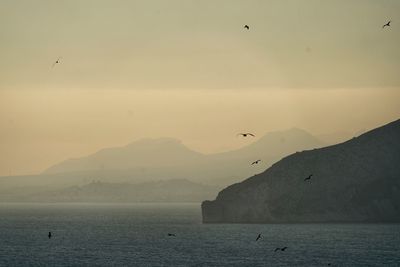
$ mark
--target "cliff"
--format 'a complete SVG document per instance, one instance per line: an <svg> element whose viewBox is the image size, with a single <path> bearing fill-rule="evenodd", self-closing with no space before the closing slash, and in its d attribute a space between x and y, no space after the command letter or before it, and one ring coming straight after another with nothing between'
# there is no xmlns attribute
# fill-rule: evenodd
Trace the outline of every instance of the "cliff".
<svg viewBox="0 0 400 267"><path fill-rule="evenodd" d="M276 163L262 173L254 176L242 182L230 186L220 192L215 201L206 201L202 203L203 222L208 223L291 223L314 222L400 222L400 119L382 127L375 129L341 144L292 154ZM310 174L314 174L310 180L304 181Z"/></svg>

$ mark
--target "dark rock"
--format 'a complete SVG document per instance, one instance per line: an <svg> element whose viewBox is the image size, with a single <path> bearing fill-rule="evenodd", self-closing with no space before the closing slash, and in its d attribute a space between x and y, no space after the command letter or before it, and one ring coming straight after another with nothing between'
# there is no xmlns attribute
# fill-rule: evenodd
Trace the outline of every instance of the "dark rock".
<svg viewBox="0 0 400 267"><path fill-rule="evenodd" d="M202 203L203 222L208 223L291 223L314 222L400 222L400 119L389 124L366 133L358 137L337 145L296 153L289 156L276 163L264 172L240 183L234 184L221 191L215 201L206 201ZM310 174L314 174L310 180L304 181Z"/></svg>

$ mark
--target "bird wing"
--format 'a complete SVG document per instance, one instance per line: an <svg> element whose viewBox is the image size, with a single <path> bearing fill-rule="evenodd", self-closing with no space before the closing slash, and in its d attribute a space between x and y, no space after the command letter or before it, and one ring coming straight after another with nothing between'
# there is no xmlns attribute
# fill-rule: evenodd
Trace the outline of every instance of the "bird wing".
<svg viewBox="0 0 400 267"><path fill-rule="evenodd" d="M246 133L249 135L255 137L255 135L251 133Z"/></svg>
<svg viewBox="0 0 400 267"><path fill-rule="evenodd" d="M59 63L59 62L61 58L60 56L58 59L57 57L57 60L53 63L52 68L58 63Z"/></svg>

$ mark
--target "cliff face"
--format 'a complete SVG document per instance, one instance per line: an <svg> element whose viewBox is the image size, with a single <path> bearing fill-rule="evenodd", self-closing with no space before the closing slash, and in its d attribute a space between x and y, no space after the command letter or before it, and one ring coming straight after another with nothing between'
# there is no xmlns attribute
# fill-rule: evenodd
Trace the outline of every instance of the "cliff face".
<svg viewBox="0 0 400 267"><path fill-rule="evenodd" d="M333 146L296 153L289 156L276 163L264 172L239 183L230 186L220 192L215 201L206 201L202 203L203 223L273 223L280 222L284 223L297 222L400 222L400 119L379 128L375 129L349 141ZM304 181L310 174L314 174L310 180Z"/></svg>

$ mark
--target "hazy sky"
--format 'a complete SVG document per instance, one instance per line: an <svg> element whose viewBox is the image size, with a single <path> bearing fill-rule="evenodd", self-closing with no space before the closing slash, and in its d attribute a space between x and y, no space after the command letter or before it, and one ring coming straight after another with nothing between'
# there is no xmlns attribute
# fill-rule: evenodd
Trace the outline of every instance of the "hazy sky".
<svg viewBox="0 0 400 267"><path fill-rule="evenodd" d="M110 1L0 0L0 152L0 175L34 173L66 158L81 156L105 147L125 144L143 137L175 136L193 149L207 153L226 150L245 144L234 136L239 131L251 131L262 134L268 131L293 127L303 128L315 134L342 132L353 132L378 126L400 117L400 1L342 0L210 1ZM390 19L393 26L384 29L380 27ZM61 57L61 64L51 67L57 57ZM250 25L250 32L242 28L244 24Z"/></svg>

